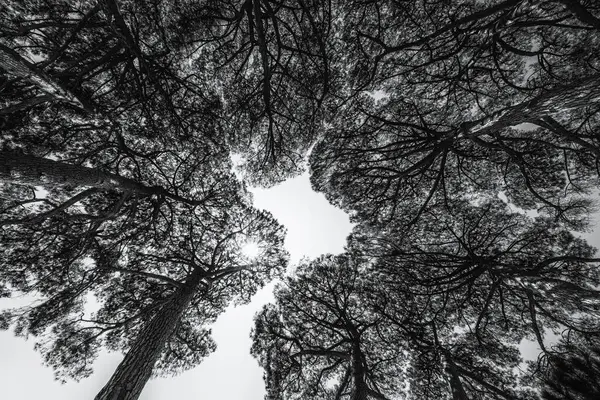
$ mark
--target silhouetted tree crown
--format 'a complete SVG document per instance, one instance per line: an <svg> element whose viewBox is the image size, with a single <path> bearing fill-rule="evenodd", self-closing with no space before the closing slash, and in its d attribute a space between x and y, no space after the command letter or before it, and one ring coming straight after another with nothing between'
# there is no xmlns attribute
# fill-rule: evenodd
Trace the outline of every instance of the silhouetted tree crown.
<svg viewBox="0 0 600 400"><path fill-rule="evenodd" d="M26 294L37 300L30 305L0 312L0 328L34 338L45 363L54 368L58 379L88 377L100 348L119 351L125 356L96 399L137 400L150 376L176 374L197 365L215 349L209 327L230 303L248 303L257 290L279 277L274 301L256 316L251 351L265 371L268 399L389 400L398 398L468 400L589 399L598 397L598 337L600 333L600 272L595 249L576 233L589 230L600 176L600 3L592 0L375 1L173 0L6 0L0 8L0 298ZM349 214L355 225L343 253L300 262L286 275L285 229L267 212L253 208L249 186L270 187L309 169L312 187ZM523 360L520 349L528 342L539 348L537 360Z"/></svg>

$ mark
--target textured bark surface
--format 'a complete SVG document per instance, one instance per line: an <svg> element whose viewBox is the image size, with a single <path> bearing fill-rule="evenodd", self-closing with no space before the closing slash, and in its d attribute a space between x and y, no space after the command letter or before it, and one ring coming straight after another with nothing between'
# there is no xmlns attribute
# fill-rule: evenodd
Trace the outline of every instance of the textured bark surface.
<svg viewBox="0 0 600 400"><path fill-rule="evenodd" d="M182 314L188 306L200 282L201 274L198 269L158 312L142 330L134 343L108 382L95 398L95 400L134 400L138 399L145 385L150 378L155 364L158 360L166 344L173 333Z"/></svg>
<svg viewBox="0 0 600 400"><path fill-rule="evenodd" d="M30 98L4 108L0 109L0 115L6 115L28 109L36 105L53 100L53 97L50 95L42 95L36 97Z"/></svg>
<svg viewBox="0 0 600 400"><path fill-rule="evenodd" d="M363 354L360 347L360 335L357 329L348 322L348 330L351 334L352 338L351 366L354 386L352 391L351 400L368 400L369 389L365 380L365 369L363 363Z"/></svg>
<svg viewBox="0 0 600 400"><path fill-rule="evenodd" d="M66 102L86 111L91 111L77 97L62 85L54 80L15 51L1 44L0 45L0 66L9 73L32 82L43 91L52 97L48 98L58 101Z"/></svg>
<svg viewBox="0 0 600 400"><path fill-rule="evenodd" d="M463 386L458 372L457 367L452 359L449 354L445 352L446 367L446 371L450 376L450 383L453 399L454 400L469 400L469 399Z"/></svg>
<svg viewBox="0 0 600 400"><path fill-rule="evenodd" d="M530 100L507 108L485 118L463 124L466 136L478 136L494 133L505 128L527 122L536 123L536 120L562 112L566 112L600 102L600 76L593 76L568 86L549 90Z"/></svg>
<svg viewBox="0 0 600 400"><path fill-rule="evenodd" d="M51 184L56 185L67 185L75 187L84 186L89 186L102 189L110 189L133 192L147 195L162 194L162 189L146 186L134 180L106 172L99 169L85 167L25 154L16 151L2 150L0 154L0 177L1 181L35 185Z"/></svg>
<svg viewBox="0 0 600 400"><path fill-rule="evenodd" d="M362 362L362 355L359 344L354 342L352 350L352 373L353 377L354 385L352 396L352 400L367 400L369 391L364 378L364 368Z"/></svg>

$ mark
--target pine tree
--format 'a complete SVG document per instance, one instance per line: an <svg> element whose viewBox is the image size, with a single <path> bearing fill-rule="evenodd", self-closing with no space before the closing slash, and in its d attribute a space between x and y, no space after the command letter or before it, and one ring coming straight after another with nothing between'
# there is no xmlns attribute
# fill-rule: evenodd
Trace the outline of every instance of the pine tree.
<svg viewBox="0 0 600 400"><path fill-rule="evenodd" d="M598 399L600 395L600 347L595 346L587 348L572 348L564 356L558 355L550 358L549 363L549 369L541 396L543 400L587 400Z"/></svg>

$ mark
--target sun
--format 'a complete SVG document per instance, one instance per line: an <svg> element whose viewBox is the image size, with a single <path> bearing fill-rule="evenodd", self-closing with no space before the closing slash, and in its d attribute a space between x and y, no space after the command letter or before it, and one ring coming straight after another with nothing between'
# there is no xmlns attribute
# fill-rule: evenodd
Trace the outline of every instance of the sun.
<svg viewBox="0 0 600 400"><path fill-rule="evenodd" d="M254 259L255 258L259 255L260 251L260 249L259 245L255 242L250 241L250 242L245 243L241 248L241 253L246 257L250 259Z"/></svg>

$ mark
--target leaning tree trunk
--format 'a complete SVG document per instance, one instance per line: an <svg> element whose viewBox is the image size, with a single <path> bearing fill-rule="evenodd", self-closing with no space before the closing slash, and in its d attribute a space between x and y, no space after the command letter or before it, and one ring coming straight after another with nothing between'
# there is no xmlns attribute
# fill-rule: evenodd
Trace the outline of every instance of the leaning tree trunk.
<svg viewBox="0 0 600 400"><path fill-rule="evenodd" d="M26 154L16 151L0 150L0 181L10 182L33 185L42 185L46 184L59 185L67 185L75 187L84 186L150 195L164 195L164 190L159 187L150 187L131 179L107 172L97 168L91 168L66 163Z"/></svg>
<svg viewBox="0 0 600 400"><path fill-rule="evenodd" d="M0 43L0 66L11 74L30 81L51 97L44 99L53 99L57 101L66 102L86 111L90 111L89 107L85 106L80 99L58 82L57 82L40 70L14 50Z"/></svg>
<svg viewBox="0 0 600 400"><path fill-rule="evenodd" d="M530 100L508 107L482 119L462 124L463 133L469 137L476 137L497 132L502 129L523 123L533 123L561 112L574 110L594 104L600 103L600 75L597 75L546 91Z"/></svg>
<svg viewBox="0 0 600 400"><path fill-rule="evenodd" d="M145 385L150 378L155 364L158 360L166 344L174 332L183 312L188 308L193 296L196 291L201 279L201 270L197 269L187 280L184 284L144 327L108 382L98 394L94 400L134 400L138 399Z"/></svg>
<svg viewBox="0 0 600 400"><path fill-rule="evenodd" d="M447 350L443 350L444 356L446 363L446 371L450 376L450 384L453 400L469 400L459 375L456 364L455 364Z"/></svg>

